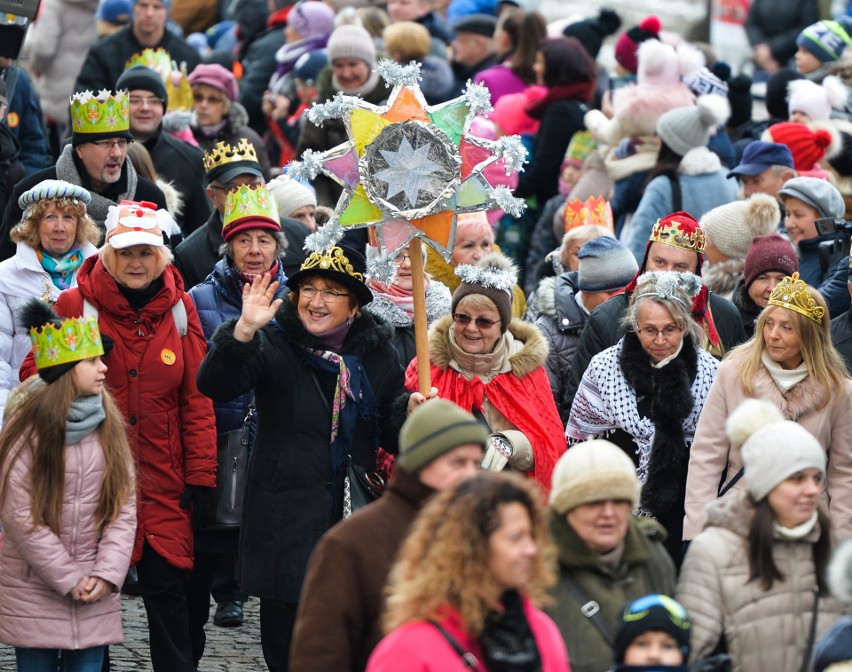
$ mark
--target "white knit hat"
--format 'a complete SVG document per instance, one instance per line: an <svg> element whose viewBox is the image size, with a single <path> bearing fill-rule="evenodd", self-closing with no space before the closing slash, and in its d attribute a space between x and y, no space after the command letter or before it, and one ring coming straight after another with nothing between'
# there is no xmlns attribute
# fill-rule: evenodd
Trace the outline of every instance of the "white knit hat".
<svg viewBox="0 0 852 672"><path fill-rule="evenodd" d="M807 114L811 121L826 121L830 119L833 108L842 108L847 101L848 93L846 86L835 76L826 76L821 85L806 79L794 80L788 83L789 99L788 108L791 115L795 112L801 112Z"/></svg>
<svg viewBox="0 0 852 672"><path fill-rule="evenodd" d="M553 470L549 505L557 514L562 515L580 505L612 499L628 501L634 506L638 497L639 486L633 461L622 449L609 441L596 439L577 444L569 449L561 456Z"/></svg>
<svg viewBox="0 0 852 672"><path fill-rule="evenodd" d="M372 38L365 28L359 25L344 24L339 26L332 32L327 44L328 59L330 63L342 58L352 58L364 61L373 69L376 65L376 49Z"/></svg>
<svg viewBox="0 0 852 672"><path fill-rule="evenodd" d="M765 400L747 399L730 415L726 423L726 431L731 442L737 445L742 445L741 452L745 470L744 474L747 490L755 501L763 500L775 487L797 472L811 468L819 470L824 476L826 467L826 453L816 438L799 424L785 419L778 408L771 402Z"/></svg>
<svg viewBox="0 0 852 672"><path fill-rule="evenodd" d="M755 193L749 199L732 202L715 208L703 215L700 221L700 225L705 234L707 242L711 244L729 259L745 259L754 237L766 235L776 230L781 220L780 208L776 199L766 194Z"/></svg>
<svg viewBox="0 0 852 672"><path fill-rule="evenodd" d="M313 190L288 176L281 175L267 183L267 190L275 199L279 214L283 217L290 217L291 213L305 206L317 206L316 196Z"/></svg>
<svg viewBox="0 0 852 672"><path fill-rule="evenodd" d="M698 97L695 106L680 107L670 110L662 115L657 122L657 132L660 137L673 151L682 156L692 149L706 145L718 126L726 121L730 113L730 106L726 98L712 94Z"/></svg>

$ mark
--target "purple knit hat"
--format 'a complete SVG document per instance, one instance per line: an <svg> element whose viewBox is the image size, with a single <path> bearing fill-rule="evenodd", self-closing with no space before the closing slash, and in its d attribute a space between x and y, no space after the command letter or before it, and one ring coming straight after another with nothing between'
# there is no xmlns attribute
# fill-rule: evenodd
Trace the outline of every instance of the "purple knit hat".
<svg viewBox="0 0 852 672"><path fill-rule="evenodd" d="M217 89L223 92L228 98L233 103L239 96L239 90L236 79L232 73L222 66L218 64L199 64L192 72L188 78L190 85L203 84Z"/></svg>

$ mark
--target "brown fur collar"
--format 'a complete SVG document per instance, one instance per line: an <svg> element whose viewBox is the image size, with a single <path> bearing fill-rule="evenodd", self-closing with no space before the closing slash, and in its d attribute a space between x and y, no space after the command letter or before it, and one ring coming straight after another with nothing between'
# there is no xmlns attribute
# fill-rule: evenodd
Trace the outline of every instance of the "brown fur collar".
<svg viewBox="0 0 852 672"><path fill-rule="evenodd" d="M785 418L792 421L796 421L808 413L818 409L822 403L824 394L822 386L809 376L794 386L784 395L777 386L768 371L762 365L756 373L753 383L753 397L760 399L766 399L773 402L781 411Z"/></svg>
<svg viewBox="0 0 852 672"><path fill-rule="evenodd" d="M517 342L522 345L521 349L509 357L512 373L518 377L525 377L538 368L544 365L548 354L548 345L537 328L533 325L515 318L510 323L509 330ZM449 330L453 322L451 315L446 315L432 325L429 331L429 347L430 359L432 363L442 369L448 369L452 358L449 342Z"/></svg>

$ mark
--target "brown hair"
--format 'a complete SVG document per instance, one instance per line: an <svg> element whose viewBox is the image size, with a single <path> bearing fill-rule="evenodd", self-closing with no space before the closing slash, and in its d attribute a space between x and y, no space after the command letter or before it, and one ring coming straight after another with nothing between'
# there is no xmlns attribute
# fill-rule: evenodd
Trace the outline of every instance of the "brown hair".
<svg viewBox="0 0 852 672"><path fill-rule="evenodd" d="M408 622L440 618L441 609L448 604L457 610L466 631L476 637L481 633L487 614L494 607L485 600L491 580L489 538L500 527L502 506L515 503L521 504L529 515L538 552L532 563L531 578L523 593L539 606L547 601L546 589L555 582L555 550L549 539L541 508L542 494L535 483L517 475L486 472L465 481L448 491L438 494L421 512L401 548L387 587L387 611L383 620L384 631L388 632Z"/></svg>
<svg viewBox="0 0 852 672"><path fill-rule="evenodd" d="M13 242L25 244L34 249L40 248L39 226L49 207L53 206L62 213L71 213L76 217L77 223L74 244L79 245L87 242L96 246L101 240L101 232L98 226L88 215L85 204L78 199L64 197L58 198L43 199L35 202L24 212L22 219L10 232L10 237Z"/></svg>
<svg viewBox="0 0 852 672"><path fill-rule="evenodd" d="M535 64L540 42L547 37L546 23L544 17L536 11L526 11L520 10L500 16L495 34L501 30L505 32L510 40L513 49L507 54L502 54L501 58L511 58L510 69L527 85L535 84L537 80L533 65Z"/></svg>
<svg viewBox="0 0 852 672"><path fill-rule="evenodd" d="M127 156L139 176L143 177L155 183L158 176L151 157L146 147L140 142L129 143L127 150Z"/></svg>
<svg viewBox="0 0 852 672"><path fill-rule="evenodd" d="M72 402L79 395L71 369L52 383L46 384L35 391L8 417L0 438L0 473L4 474L0 488L0 502L6 502L11 468L25 450L32 453L30 497L33 528L45 527L60 535L65 476L66 421ZM98 430L98 437L105 461L99 502L95 514L95 528L100 534L115 520L128 497L134 496L132 470L132 459L122 416L109 392L104 389L103 398L105 417Z"/></svg>

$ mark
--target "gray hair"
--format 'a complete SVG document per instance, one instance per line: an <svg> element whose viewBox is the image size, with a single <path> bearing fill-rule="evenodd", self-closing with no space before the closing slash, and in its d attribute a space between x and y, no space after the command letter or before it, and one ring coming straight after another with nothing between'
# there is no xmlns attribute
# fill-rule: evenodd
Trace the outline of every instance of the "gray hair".
<svg viewBox="0 0 852 672"><path fill-rule="evenodd" d="M282 256L285 252L288 246L288 242L283 232L266 230L266 232L273 236L276 244L274 255L276 259ZM230 259L234 260L234 253L232 241L227 241L219 247L219 254L226 256Z"/></svg>
<svg viewBox="0 0 852 672"><path fill-rule="evenodd" d="M702 286L701 278L691 273L665 272L647 272L639 277L625 314L620 325L626 330L636 333L638 328L637 324L639 309L644 301L650 300L666 308L674 321L683 327L695 346L699 347L703 341L704 336L702 328L692 317L692 299L700 290Z"/></svg>

